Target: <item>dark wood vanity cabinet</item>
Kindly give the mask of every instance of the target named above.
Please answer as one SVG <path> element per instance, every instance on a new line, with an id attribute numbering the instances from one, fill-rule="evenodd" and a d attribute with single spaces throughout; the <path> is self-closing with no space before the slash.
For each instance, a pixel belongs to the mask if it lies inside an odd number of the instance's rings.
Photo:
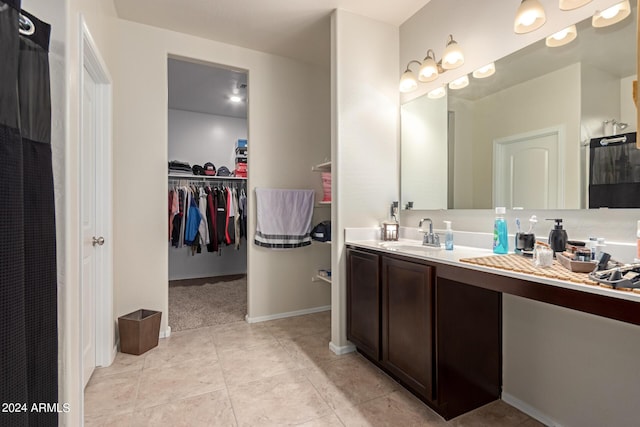
<path id="1" fill-rule="evenodd" d="M 446 266 L 447 278 L 439 277 L 440 264 L 399 256 L 347 247 L 347 337 L 360 351 L 424 401 L 447 420 L 500 398 L 502 369 L 501 346 L 501 293 L 478 286 L 459 283 L 454 278 L 457 267 Z"/>
<path id="2" fill-rule="evenodd" d="M 380 255 L 354 249 L 348 249 L 347 254 L 347 339 L 353 343 L 363 353 L 375 360 L 379 360 L 380 356 L 380 284 L 379 271 Z"/>
<path id="3" fill-rule="evenodd" d="M 434 311 L 433 307 L 434 295 L 434 268 L 430 266 L 394 258 L 382 257 L 382 364 L 399 379 L 415 392 L 429 400 L 434 400 Z"/>

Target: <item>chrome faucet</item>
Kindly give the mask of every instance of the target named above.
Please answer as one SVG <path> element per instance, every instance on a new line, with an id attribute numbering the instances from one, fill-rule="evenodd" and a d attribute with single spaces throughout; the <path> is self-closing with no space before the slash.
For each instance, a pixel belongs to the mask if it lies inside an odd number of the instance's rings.
<path id="1" fill-rule="evenodd" d="M 440 247 L 439 236 L 433 233 L 433 224 L 431 218 L 422 218 L 419 223 L 419 227 L 420 231 L 424 233 L 423 240 L 423 245 L 426 246 Z M 424 221 L 429 221 L 429 231 L 425 233 L 422 229 L 422 225 Z"/>

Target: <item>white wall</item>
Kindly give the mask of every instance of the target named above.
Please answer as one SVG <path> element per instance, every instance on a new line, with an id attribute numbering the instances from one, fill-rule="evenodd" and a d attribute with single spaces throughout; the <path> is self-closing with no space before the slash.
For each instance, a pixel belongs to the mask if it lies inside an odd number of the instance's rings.
<path id="1" fill-rule="evenodd" d="M 399 200 L 398 195 L 399 170 L 398 165 L 399 104 L 397 63 L 398 57 L 398 28 L 341 10 L 335 10 L 332 16 L 332 141 L 332 162 L 333 178 L 332 199 L 334 203 L 332 215 L 333 241 L 332 268 L 333 272 L 332 315 L 332 344 L 334 348 L 346 346 L 346 290 L 344 236 L 344 227 L 374 227 L 380 225 L 380 221 L 387 218 L 391 202 Z"/>
<path id="2" fill-rule="evenodd" d="M 115 303 L 118 315 L 143 307 L 167 312 L 168 263 L 166 245 L 166 176 L 168 127 L 167 108 L 167 55 L 181 57 L 248 70 L 249 96 L 248 124 L 251 147 L 248 188 L 249 198 L 248 230 L 251 237 L 255 228 L 255 187 L 321 188 L 319 176 L 311 171 L 311 165 L 326 157 L 329 151 L 329 72 L 293 60 L 126 21 L 119 20 L 111 31 L 118 49 L 119 60 L 113 74 L 116 81 L 114 127 L 114 160 L 118 172 L 115 177 L 116 230 L 115 281 L 118 292 Z M 329 254 L 321 254 L 315 247 L 288 251 L 272 251 L 249 244 L 248 249 L 248 312 L 253 319 L 276 314 L 328 305 L 330 300 L 330 288 L 323 283 L 311 283 L 311 275 Z M 142 196 L 131 182 L 137 179 L 139 164 L 145 164 L 145 179 L 156 184 L 148 186 Z M 163 316 L 162 330 L 166 329 L 167 317 Z"/>
<path id="3" fill-rule="evenodd" d="M 208 114 L 174 109 L 168 109 L 168 159 L 185 161 L 192 165 L 196 164 L 201 166 L 205 163 L 212 162 L 216 167 L 225 166 L 232 172 L 235 167 L 235 144 L 238 139 L 247 139 L 247 119 Z"/>
<path id="4" fill-rule="evenodd" d="M 637 407 L 625 399 L 640 394 L 640 385 L 637 368 L 628 368 L 640 350 L 640 328 L 593 316 L 509 297 L 503 299 L 503 396 L 524 410 L 532 410 L 546 422 L 567 426 L 598 425 L 637 425 Z M 547 13 L 547 23 L 541 29 L 526 35 L 514 35 L 512 25 L 517 3 L 507 8 L 503 1 L 466 2 L 462 0 L 433 0 L 400 28 L 401 57 L 397 73 L 398 77 L 410 58 L 423 58 L 425 50 L 432 47 L 440 57 L 447 34 L 453 34 L 465 51 L 466 61 L 464 67 L 446 74 L 447 81 L 458 77 L 565 27 L 570 23 L 579 21 L 616 2 L 595 0 L 584 7 L 568 12 L 560 12 L 555 1 L 542 1 Z M 630 254 L 635 240 L 635 222 L 639 216 L 637 210 L 608 210 L 588 211 L 569 210 L 540 212 L 526 211 L 519 213 L 524 219 L 534 212 L 540 217 L 563 217 L 570 238 L 583 239 L 593 235 L 628 243 Z M 454 230 L 492 232 L 493 212 L 489 210 L 403 211 L 401 223 L 414 228 L 422 216 L 431 216 L 438 225 L 443 220 L 453 220 Z M 417 92 L 403 98 L 403 102 L 427 92 L 443 82 L 439 80 L 432 84 L 423 84 Z M 539 234 L 545 236 L 551 227 L 551 223 L 538 225 Z M 624 394 L 619 401 L 609 397 Z M 508 218 L 510 226 L 514 219 L 513 215 Z M 603 397 L 596 402 L 596 395 Z"/>
<path id="5" fill-rule="evenodd" d="M 632 90 L 633 86 L 633 81 L 637 79 L 637 74 L 620 79 L 620 99 L 621 103 L 620 108 L 620 117 L 619 121 L 623 123 L 627 123 L 628 127 L 622 132 L 632 132 L 637 130 L 637 109 L 633 99 L 633 94 Z"/>

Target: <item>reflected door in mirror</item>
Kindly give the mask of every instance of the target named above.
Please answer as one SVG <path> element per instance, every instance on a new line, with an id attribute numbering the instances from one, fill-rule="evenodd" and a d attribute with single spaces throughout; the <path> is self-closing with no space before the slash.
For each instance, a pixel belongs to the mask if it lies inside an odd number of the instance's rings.
<path id="1" fill-rule="evenodd" d="M 563 183 L 562 178 L 562 173 L 559 169 L 561 153 L 561 128 L 553 128 L 507 137 L 494 141 L 494 205 L 512 208 L 535 208 L 554 209 L 561 208 Z"/>

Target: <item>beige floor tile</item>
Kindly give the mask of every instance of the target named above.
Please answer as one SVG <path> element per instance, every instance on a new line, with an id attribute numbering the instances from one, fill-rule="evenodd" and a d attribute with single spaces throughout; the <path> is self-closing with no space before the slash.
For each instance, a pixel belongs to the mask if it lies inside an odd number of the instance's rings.
<path id="1" fill-rule="evenodd" d="M 152 368 L 167 367 L 184 363 L 191 360 L 200 359 L 210 362 L 215 362 L 217 359 L 217 352 L 213 337 L 213 333 L 211 327 L 173 333 L 169 338 L 160 340 L 159 345 L 145 354 L 144 369 Z"/>
<path id="2" fill-rule="evenodd" d="M 326 322 L 321 315 L 315 314 L 273 320 L 265 323 L 269 328 L 272 334 L 278 339 L 285 338 L 294 338 L 309 335 L 316 335 L 327 331 Z"/>
<path id="3" fill-rule="evenodd" d="M 85 390 L 85 396 L 84 409 L 86 417 L 111 416 L 130 412 L 133 410 L 138 388 L 141 372 L 125 372 L 91 379 Z"/>
<path id="4" fill-rule="evenodd" d="M 545 427 L 545 424 L 542 423 L 532 418 L 529 419 L 520 425 L 520 427 Z"/>
<path id="5" fill-rule="evenodd" d="M 166 368 L 158 368 L 144 369 L 141 375 L 138 395 L 136 403 L 136 410 L 153 406 L 223 389 L 226 387 L 219 362 L 197 361 L 192 360 L 187 363 Z"/>
<path id="6" fill-rule="evenodd" d="M 118 352 L 113 363 L 107 367 L 97 367 L 93 373 L 92 378 L 99 378 L 104 376 L 128 372 L 134 372 L 142 370 L 145 359 L 145 355 L 132 355 Z"/>
<path id="7" fill-rule="evenodd" d="M 404 390 L 400 390 L 378 398 L 369 401 L 354 407 L 339 410 L 337 414 L 345 426 L 387 426 L 391 427 L 400 426 L 417 426 L 444 427 L 448 424 L 442 418 L 421 402 Z"/>
<path id="8" fill-rule="evenodd" d="M 326 416 L 313 420 L 300 424 L 298 424 L 298 427 L 343 427 L 344 425 L 336 415 L 333 413 L 330 415 Z"/>
<path id="9" fill-rule="evenodd" d="M 450 421 L 450 424 L 455 427 L 482 427 L 486 426 L 499 427 L 506 427 L 517 426 L 530 419 L 527 415 L 501 400 L 497 400 L 475 410 L 460 416 Z"/>
<path id="10" fill-rule="evenodd" d="M 221 325 L 213 329 L 214 343 L 219 351 L 230 350 L 237 350 L 246 349 L 265 344 L 271 344 L 276 342 L 268 327 L 262 323 L 256 324 L 250 324 L 246 322 L 236 322 L 228 324 Z"/>
<path id="11" fill-rule="evenodd" d="M 399 388 L 398 384 L 369 362 L 357 354 L 351 354 L 337 360 L 327 363 L 319 369 L 310 369 L 306 371 L 307 376 L 332 409 L 336 410 L 358 405 L 369 400 L 386 395 Z"/>
<path id="12" fill-rule="evenodd" d="M 131 419 L 132 413 L 116 415 L 111 416 L 91 417 L 85 417 L 84 423 L 84 427 L 126 427 L 130 426 Z"/>
<path id="13" fill-rule="evenodd" d="M 281 345 L 277 343 L 266 344 L 244 350 L 234 350 L 222 351 L 219 353 L 220 363 L 222 367 L 227 385 L 231 386 L 250 382 L 284 373 L 290 371 L 299 369 L 301 366 L 294 357 L 287 353 Z"/>
<path id="14" fill-rule="evenodd" d="M 337 355 L 329 349 L 329 343 L 331 339 L 331 335 L 330 330 L 320 334 L 304 336 L 295 338 L 281 338 L 279 341 L 285 350 L 305 366 L 313 368 L 325 363 L 345 357 L 345 355 Z"/>
<path id="15" fill-rule="evenodd" d="M 239 426 L 271 426 L 294 425 L 300 424 L 326 416 L 331 415 L 331 411 L 316 390 L 309 382 L 300 370 L 283 374 L 257 381 L 229 388 L 229 392 Z"/>
<path id="16" fill-rule="evenodd" d="M 133 413 L 131 420 L 131 427 L 145 427 L 160 426 L 183 427 L 228 426 L 237 426 L 231 403 L 226 390 L 221 390 L 172 402 Z"/>

